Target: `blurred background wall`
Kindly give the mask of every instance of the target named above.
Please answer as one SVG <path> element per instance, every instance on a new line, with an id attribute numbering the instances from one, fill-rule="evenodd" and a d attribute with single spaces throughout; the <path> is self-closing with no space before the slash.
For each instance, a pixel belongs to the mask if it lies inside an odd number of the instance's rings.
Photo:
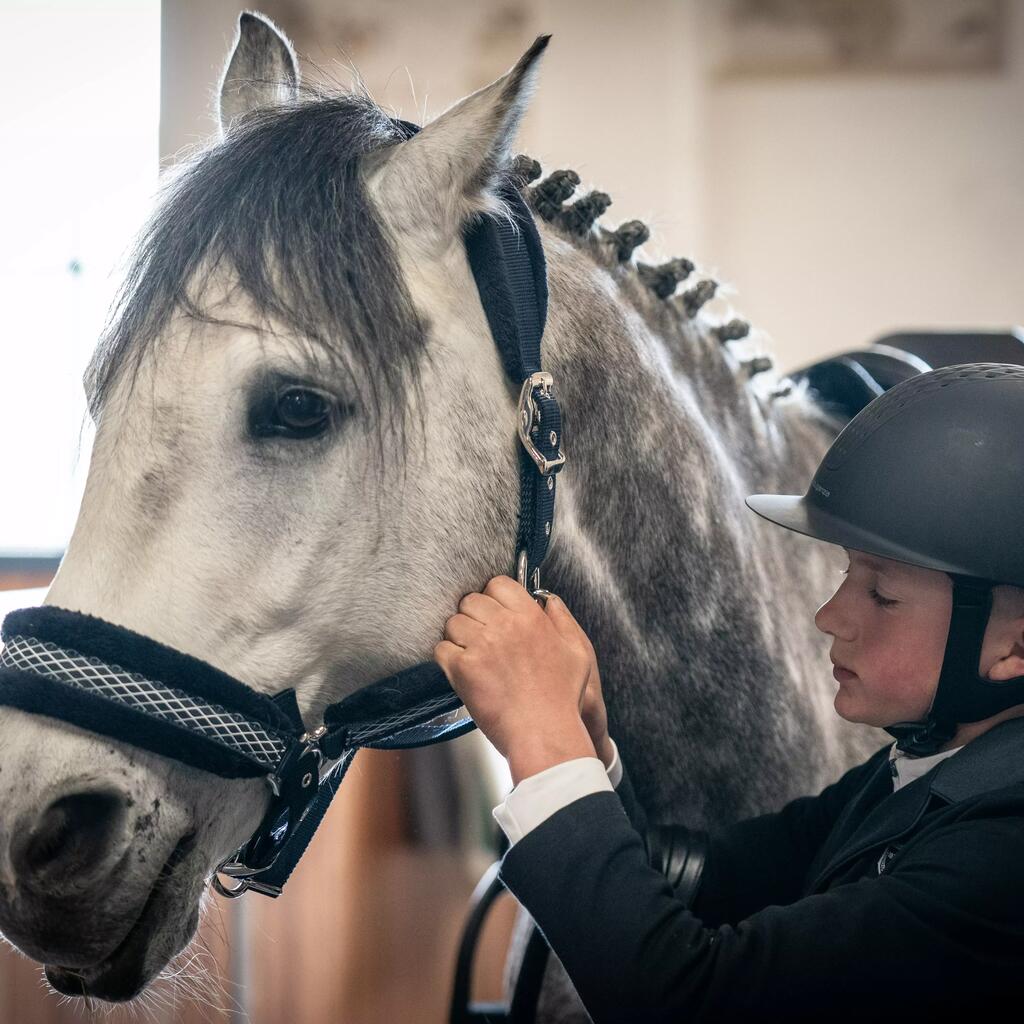
<path id="1" fill-rule="evenodd" d="M 548 168 L 571 167 L 615 201 L 605 220 L 645 219 L 653 228 L 649 254 L 688 256 L 735 288 L 733 303 L 769 335 L 784 370 L 901 327 L 1006 325 L 1022 320 L 1024 276 L 1019 250 L 1024 223 L 1024 3 L 968 0 L 647 0 L 629 5 L 611 0 L 273 0 L 262 7 L 292 34 L 298 48 L 343 84 L 353 63 L 376 98 L 411 119 L 434 115 L 509 66 L 539 32 L 553 32 L 520 146 Z M 240 5 L 229 0 L 166 0 L 163 6 L 163 100 L 160 146 L 164 160 L 211 132 L 210 95 Z"/>
<path id="2" fill-rule="evenodd" d="M 733 288 L 718 304 L 735 308 L 770 335 L 770 343 L 785 370 L 902 327 L 1004 326 L 1024 320 L 1024 272 L 1018 250 L 1024 233 L 1024 0 L 268 0 L 261 8 L 294 38 L 310 75 L 348 87 L 354 66 L 381 104 L 417 121 L 497 77 L 540 32 L 553 32 L 520 146 L 546 168 L 574 167 L 587 185 L 611 193 L 608 222 L 644 218 L 653 227 L 647 257 L 687 256 Z M 454 947 L 465 899 L 488 856 L 461 846 L 445 834 L 444 817 L 480 749 L 420 755 L 364 754 L 285 898 L 215 903 L 203 931 L 214 1005 L 156 1002 L 136 1017 L 162 1023 L 251 1020 L 254 1024 L 434 1024 L 444 1019 Z M 164 0 L 159 11 L 159 160 L 165 167 L 212 134 L 215 87 L 242 5 L 233 0 Z M 82 81 L 96 75 L 123 76 L 123 90 L 139 89 L 140 70 L 118 48 L 130 0 L 37 0 L 56 19 L 89 8 L 97 41 L 60 53 L 60 61 L 80 62 Z M 0 1021 L 35 1024 L 82 1019 L 80 1008 L 62 1007 L 40 987 L 37 968 L 6 950 L 0 955 Z M 15 391 L 32 396 L 5 358 L 32 339 L 49 345 L 30 319 L 0 336 L 0 412 L 12 408 Z M 15 30 L 20 54 L 28 55 L 8 95 L 45 72 L 52 53 L 45 29 L 27 39 Z M 80 138 L 68 140 L 60 162 L 70 183 L 78 171 L 98 113 L 83 102 Z M 507 909 L 481 966 L 481 993 L 498 994 Z M 11 561 L 0 588 L 46 584 L 47 562 Z M 46 126 L 6 120 L 6 140 L 31 166 L 31 139 Z M 87 153 L 100 175 L 123 160 L 113 136 Z M 75 256 L 81 237 L 46 258 L 90 282 Z M 78 361 L 45 351 L 41 360 L 61 369 L 77 392 Z M 67 216 L 61 207 L 39 202 L 31 213 L 42 228 Z M 0 266 L 0 286 L 11 284 L 6 307 L 18 306 L 14 259 Z M 24 411 L 8 423 L 0 419 L 0 445 L 27 428 Z M 0 552 L 21 547 L 0 519 Z M 117 196 L 104 198 L 104 218 L 117 214 Z M 103 131 L 111 133 L 118 111 L 105 110 Z M 10 489 L 4 495 L 22 504 L 30 497 Z M 21 193 L 12 186 L 4 198 L 13 206 Z M 59 99 L 65 107 L 81 100 L 73 92 Z"/>

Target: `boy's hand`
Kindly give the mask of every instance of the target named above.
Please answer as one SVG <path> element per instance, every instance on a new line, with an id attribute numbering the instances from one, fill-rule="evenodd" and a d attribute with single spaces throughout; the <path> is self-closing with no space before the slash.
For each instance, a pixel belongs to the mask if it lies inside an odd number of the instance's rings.
<path id="1" fill-rule="evenodd" d="M 592 663 L 581 710 L 582 718 L 596 751 L 606 768 L 610 767 L 615 753 L 609 736 L 607 713 L 602 693 L 600 676 L 595 655 L 591 646 Z M 582 628 L 576 624 L 582 633 Z M 589 646 L 590 641 L 586 638 Z"/>
<path id="2" fill-rule="evenodd" d="M 434 657 L 482 730 L 509 763 L 514 783 L 563 761 L 596 754 L 581 713 L 593 669 L 598 705 L 592 696 L 586 706 L 592 719 L 604 717 L 592 646 L 561 600 L 552 595 L 544 609 L 523 587 L 505 575 L 491 579 L 482 593 L 468 594 L 460 601 L 459 612 L 446 622 L 445 637 L 435 648 Z"/>

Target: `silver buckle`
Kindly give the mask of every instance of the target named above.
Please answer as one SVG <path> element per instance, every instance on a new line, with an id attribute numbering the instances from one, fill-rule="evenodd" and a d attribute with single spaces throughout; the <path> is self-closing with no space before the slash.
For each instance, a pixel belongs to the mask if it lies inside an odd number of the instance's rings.
<path id="1" fill-rule="evenodd" d="M 517 429 L 521 442 L 542 475 L 546 475 L 565 464 L 566 458 L 560 447 L 556 458 L 548 460 L 539 450 L 533 440 L 531 435 L 538 425 L 538 410 L 532 394 L 533 390 L 539 387 L 545 395 L 549 395 L 553 382 L 552 374 L 542 371 L 530 375 L 523 383 L 519 400 Z"/>

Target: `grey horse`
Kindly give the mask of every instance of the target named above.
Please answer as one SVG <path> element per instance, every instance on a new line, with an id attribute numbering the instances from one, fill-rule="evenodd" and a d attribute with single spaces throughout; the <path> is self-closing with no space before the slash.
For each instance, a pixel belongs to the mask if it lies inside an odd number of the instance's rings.
<path id="1" fill-rule="evenodd" d="M 819 787 L 864 753 L 872 739 L 840 729 L 825 647 L 811 620 L 838 564 L 760 523 L 742 507 L 745 493 L 801 489 L 839 426 L 801 389 L 786 386 L 740 321 L 714 323 L 705 305 L 715 288 L 684 259 L 653 267 L 634 258 L 644 226 L 600 227 L 608 198 L 594 192 L 570 203 L 576 175 L 559 171 L 532 186 L 529 162 L 512 161 L 514 140 L 547 40 L 539 39 L 507 75 L 456 104 L 407 142 L 367 96 L 305 90 L 288 41 L 265 19 L 245 14 L 220 90 L 222 137 L 178 171 L 138 246 L 127 284 L 85 381 L 97 431 L 80 517 L 46 603 L 99 616 L 206 660 L 266 693 L 294 685 L 305 720 L 316 723 L 325 705 L 392 671 L 428 658 L 459 598 L 512 565 L 518 499 L 514 388 L 505 380 L 460 242 L 464 224 L 479 214 L 504 214 L 493 187 L 502 175 L 517 174 L 540 223 L 551 279 L 545 357 L 564 411 L 567 451 L 544 584 L 561 594 L 594 641 L 604 677 L 612 731 L 652 820 L 701 826 L 761 811 Z M 212 871 L 258 824 L 268 797 L 262 781 L 221 779 L 41 716 L 0 709 L 0 927 L 67 994 L 133 998 L 189 942 Z M 546 1012 L 566 1020 L 579 1011 L 556 1006 Z"/>

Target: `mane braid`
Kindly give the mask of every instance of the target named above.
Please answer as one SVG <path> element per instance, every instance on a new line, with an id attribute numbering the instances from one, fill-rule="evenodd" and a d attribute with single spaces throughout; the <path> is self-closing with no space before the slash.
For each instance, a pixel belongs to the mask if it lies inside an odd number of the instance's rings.
<path id="1" fill-rule="evenodd" d="M 553 171 L 532 187 L 526 187 L 541 176 L 540 164 L 523 154 L 513 162 L 513 176 L 534 212 L 558 231 L 560 235 L 616 277 L 650 327 L 667 343 L 687 352 L 686 362 L 730 386 L 737 396 L 748 391 L 751 379 L 763 373 L 771 380 L 765 396 L 772 402 L 790 395 L 794 390 L 787 378 L 765 373 L 775 367 L 771 355 L 759 353 L 743 363 L 730 354 L 728 343 L 747 339 L 752 332 L 749 323 L 736 317 L 723 324 L 712 323 L 703 308 L 715 296 L 719 284 L 705 277 L 681 293 L 676 287 L 696 270 L 694 262 L 680 257 L 654 267 L 633 259 L 634 250 L 649 239 L 649 230 L 642 222 L 631 219 L 612 231 L 596 221 L 612 201 L 606 194 L 594 191 L 571 205 L 565 205 L 581 180 L 576 172 L 566 169 Z M 595 208 L 599 212 L 593 217 L 588 216 Z"/>
<path id="2" fill-rule="evenodd" d="M 426 331 L 402 279 L 392 244 L 363 190 L 358 171 L 359 157 L 403 138 L 388 116 L 368 96 L 310 93 L 294 104 L 262 108 L 237 121 L 223 140 L 201 151 L 176 173 L 164 190 L 158 209 L 134 246 L 124 284 L 85 378 L 90 410 L 96 418 L 122 372 L 135 375 L 174 315 L 183 315 L 199 321 L 224 324 L 209 303 L 209 272 L 223 267 L 265 326 L 268 322 L 309 345 L 311 359 L 329 359 L 360 395 L 366 395 L 377 423 L 398 422 L 404 402 L 395 401 L 398 420 L 381 414 L 387 397 L 400 397 L 408 385 L 419 386 L 418 366 L 426 349 Z"/>

